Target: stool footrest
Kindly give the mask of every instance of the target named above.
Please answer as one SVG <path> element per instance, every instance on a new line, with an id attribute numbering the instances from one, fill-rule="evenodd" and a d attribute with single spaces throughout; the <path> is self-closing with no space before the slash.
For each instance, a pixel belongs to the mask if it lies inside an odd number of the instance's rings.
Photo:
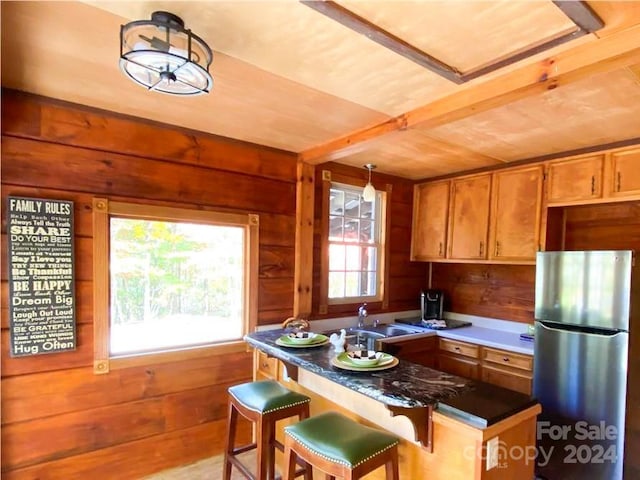
<path id="1" fill-rule="evenodd" d="M 254 474 L 241 462 L 236 458 L 232 457 L 228 457 L 228 462 L 229 462 L 238 469 L 241 474 L 245 476 L 248 480 L 254 480 L 255 478 Z"/>
<path id="2" fill-rule="evenodd" d="M 233 455 L 241 454 L 246 452 L 257 448 L 257 444 L 256 443 L 252 443 L 244 446 L 236 447 L 233 450 Z"/>

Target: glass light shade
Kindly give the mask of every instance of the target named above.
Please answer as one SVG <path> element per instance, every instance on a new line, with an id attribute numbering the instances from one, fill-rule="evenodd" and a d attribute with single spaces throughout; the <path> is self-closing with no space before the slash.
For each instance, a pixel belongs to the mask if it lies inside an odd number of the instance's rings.
<path id="1" fill-rule="evenodd" d="M 373 185 L 369 182 L 364 188 L 362 196 L 365 202 L 370 202 L 374 201 L 376 194 L 375 187 L 374 189 Z"/>
<path id="2" fill-rule="evenodd" d="M 121 27 L 120 38 L 121 42 L 120 63 L 121 70 L 134 81 L 150 90 L 177 95 L 194 95 L 208 93 L 213 85 L 213 80 L 208 70 L 212 60 L 212 51 L 202 39 L 184 27 L 183 21 L 178 17 L 167 12 L 154 12 L 150 20 L 131 22 Z"/>

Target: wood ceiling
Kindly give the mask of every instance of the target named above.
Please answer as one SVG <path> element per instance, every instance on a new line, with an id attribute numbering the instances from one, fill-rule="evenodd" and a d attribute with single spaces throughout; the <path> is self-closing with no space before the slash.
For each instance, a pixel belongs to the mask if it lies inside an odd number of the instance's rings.
<path id="1" fill-rule="evenodd" d="M 380 172 L 413 179 L 422 179 L 584 148 L 640 138 L 640 1 L 588 2 L 605 27 L 463 83 L 456 83 L 356 32 L 301 2 L 290 0 L 271 1 L 145 2 L 2 2 L 2 86 L 295 152 L 305 161 L 316 164 L 331 160 L 359 167 L 367 163 L 377 164 Z M 472 72 L 576 30 L 574 22 L 552 1 L 365 1 L 343 0 L 338 5 L 407 44 L 463 72 Z M 158 9 L 175 13 L 213 48 L 214 89 L 209 95 L 181 99 L 148 91 L 126 79 L 118 67 L 120 24 L 147 18 Z"/>

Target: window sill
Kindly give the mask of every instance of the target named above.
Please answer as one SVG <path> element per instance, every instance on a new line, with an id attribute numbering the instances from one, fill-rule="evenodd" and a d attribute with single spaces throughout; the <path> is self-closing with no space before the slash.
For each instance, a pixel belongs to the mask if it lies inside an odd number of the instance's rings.
<path id="1" fill-rule="evenodd" d="M 110 358 L 109 360 L 94 363 L 94 374 L 101 374 L 107 373 L 111 370 L 116 370 L 134 367 L 176 362 L 196 358 L 200 358 L 210 356 L 224 355 L 234 353 L 251 351 L 249 347 L 243 340 L 235 341 L 213 345 L 196 347 L 170 351 L 126 356 Z"/>

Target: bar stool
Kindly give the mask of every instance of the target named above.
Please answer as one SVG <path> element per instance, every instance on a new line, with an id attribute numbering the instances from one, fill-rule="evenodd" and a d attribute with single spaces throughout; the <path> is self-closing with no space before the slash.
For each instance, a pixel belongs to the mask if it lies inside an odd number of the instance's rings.
<path id="1" fill-rule="evenodd" d="M 348 480 L 357 479 L 384 465 L 387 480 L 398 480 L 398 438 L 385 432 L 362 425 L 336 412 L 328 412 L 310 418 L 293 425 L 285 427 L 285 467 L 283 480 L 292 480 L 296 461 L 302 458 L 309 465 L 317 468 L 327 474 L 327 479 L 333 479 L 337 476 Z"/>
<path id="2" fill-rule="evenodd" d="M 253 480 L 270 480 L 275 478 L 275 448 L 283 451 L 283 445 L 275 439 L 275 424 L 279 420 L 297 415 L 301 421 L 309 417 L 309 397 L 285 388 L 275 381 L 268 380 L 245 383 L 228 388 L 229 395 L 227 433 L 225 450 L 223 480 L 230 480 L 232 466 L 236 467 L 246 478 Z M 236 448 L 235 443 L 235 438 L 238 413 L 256 425 L 256 442 Z M 235 455 L 257 448 L 257 473 L 255 478 L 249 470 Z M 305 479 L 312 480 L 310 467 L 294 472 L 295 477 L 305 473 Z"/>

